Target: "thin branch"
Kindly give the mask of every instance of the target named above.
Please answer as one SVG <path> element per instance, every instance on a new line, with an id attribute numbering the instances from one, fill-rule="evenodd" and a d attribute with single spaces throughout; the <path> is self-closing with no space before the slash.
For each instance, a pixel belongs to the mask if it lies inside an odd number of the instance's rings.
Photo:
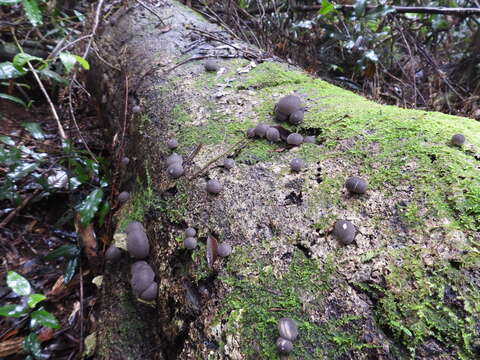
<path id="1" fill-rule="evenodd" d="M 166 25 L 160 15 L 152 8 L 146 4 L 144 3 L 140 0 L 134 0 L 144 8 L 150 12 L 154 15 L 159 19 L 163 26 L 167 26 Z"/>
<path id="2" fill-rule="evenodd" d="M 96 9 L 96 13 L 95 18 L 94 25 L 90 34 L 90 38 L 83 56 L 83 58 L 87 59 L 86 58 L 88 54 L 97 29 L 99 23 L 99 19 L 104 0 L 100 0 L 98 4 Z"/>

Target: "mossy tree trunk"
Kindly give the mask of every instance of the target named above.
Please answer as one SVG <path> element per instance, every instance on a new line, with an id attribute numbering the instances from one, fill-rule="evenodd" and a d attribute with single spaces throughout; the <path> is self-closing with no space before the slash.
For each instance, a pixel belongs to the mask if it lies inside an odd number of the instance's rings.
<path id="1" fill-rule="evenodd" d="M 146 348 L 162 347 L 155 355 L 135 354 L 125 358 L 210 359 L 275 359 L 276 322 L 282 317 L 295 318 L 301 335 L 295 342 L 291 359 L 357 359 L 378 358 L 473 359 L 480 355 L 479 285 L 480 215 L 480 124 L 471 119 L 381 105 L 307 75 L 280 62 L 261 59 L 261 52 L 229 38 L 223 31 L 174 1 L 166 0 L 156 9 L 168 26 L 139 6 L 113 16 L 99 44 L 104 61 L 93 60 L 92 85 L 106 122 L 120 142 L 126 126 L 127 155 L 133 160 L 125 187 L 134 194 L 118 214 L 118 234 L 130 220 L 141 220 L 146 226 L 152 250 L 148 261 L 154 267 L 160 287 L 154 313 L 147 305 L 136 303 L 154 331 Z M 304 122 L 297 126 L 281 125 L 304 135 L 316 135 L 317 143 L 292 147 L 244 137 L 247 129 L 260 122 L 273 124 L 273 107 L 280 97 L 294 93 L 301 97 L 306 109 Z M 115 315 L 120 308 L 105 306 L 102 315 L 108 319 L 100 329 L 98 358 L 113 358 L 111 330 L 124 320 Z M 170 154 L 165 141 L 174 136 L 181 143 L 177 151 L 185 157 L 186 175 L 175 181 L 166 175 L 165 158 Z M 207 264 L 205 243 L 208 233 L 233 246 L 233 255 L 216 261 L 212 270 Z M 341 246 L 332 235 L 332 226 L 338 218 L 351 221 L 358 230 L 353 245 Z M 105 285 L 104 304 L 113 304 L 119 290 L 131 297 L 124 272 L 117 270 L 109 274 L 115 286 Z M 368 180 L 368 192 L 363 195 L 348 195 L 343 184 L 352 174 Z M 197 229 L 199 246 L 191 252 L 182 247 L 183 230 L 189 226 Z M 218 56 L 221 71 L 207 74 L 202 56 Z M 224 190 L 216 197 L 204 191 L 207 179 L 218 179 Z M 292 158 L 302 158 L 308 164 L 303 172 L 291 173 L 288 164 Z M 467 141 L 461 148 L 450 145 L 450 138 L 455 132 L 465 134 Z M 236 166 L 229 171 L 218 165 L 228 156 L 236 160 Z M 138 103 L 142 112 L 132 113 L 132 107 Z M 123 106 L 128 92 L 128 107 Z"/>

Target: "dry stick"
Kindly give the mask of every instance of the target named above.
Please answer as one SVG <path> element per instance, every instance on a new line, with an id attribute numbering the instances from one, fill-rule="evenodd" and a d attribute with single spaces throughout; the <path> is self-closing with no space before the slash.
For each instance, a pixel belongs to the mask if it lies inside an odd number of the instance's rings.
<path id="1" fill-rule="evenodd" d="M 4 227 L 15 217 L 17 213 L 23 209 L 34 197 L 40 193 L 42 189 L 41 188 L 37 188 L 34 192 L 24 199 L 20 206 L 19 206 L 10 213 L 0 224 L 0 229 Z"/>
<path id="2" fill-rule="evenodd" d="M 89 52 L 93 39 L 97 29 L 99 23 L 99 19 L 104 0 L 100 0 L 97 6 L 96 11 L 95 19 L 93 28 L 91 33 L 90 34 L 90 39 L 88 43 L 85 51 L 83 57 L 85 60 Z"/>
<path id="3" fill-rule="evenodd" d="M 134 0 L 147 10 L 157 17 L 164 26 L 166 25 L 159 14 L 152 8 L 148 6 L 148 5 L 144 3 L 140 0 Z"/>
<path id="4" fill-rule="evenodd" d="M 51 53 L 47 58 L 47 59 L 55 57 L 58 54 L 62 52 L 68 48 L 81 41 L 92 37 L 92 33 L 88 35 L 82 36 L 71 42 L 59 49 L 54 49 Z"/>
<path id="5" fill-rule="evenodd" d="M 236 143 L 229 148 L 224 152 L 211 160 L 204 166 L 198 171 L 189 177 L 188 179 L 191 180 L 197 177 L 202 173 L 213 163 L 217 161 L 221 158 L 227 155 L 238 147 L 238 149 L 239 149 L 247 145 L 251 140 L 247 139 L 242 139 Z"/>
<path id="6" fill-rule="evenodd" d="M 81 260 L 79 263 L 79 271 L 80 279 L 79 277 L 80 295 L 80 305 L 79 309 L 80 329 L 80 335 L 79 350 L 79 354 L 82 355 L 83 353 L 83 341 L 84 331 L 83 310 L 84 294 L 83 289 L 83 273 L 81 264 Z"/>

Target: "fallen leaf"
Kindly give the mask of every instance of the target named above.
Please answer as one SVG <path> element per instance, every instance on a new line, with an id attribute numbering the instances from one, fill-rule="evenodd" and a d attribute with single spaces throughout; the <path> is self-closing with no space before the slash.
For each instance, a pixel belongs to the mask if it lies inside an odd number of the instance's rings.
<path id="1" fill-rule="evenodd" d="M 213 265 L 216 260 L 218 256 L 218 242 L 215 237 L 213 237 L 210 233 L 207 238 L 206 252 L 207 258 L 207 263 L 210 269 L 212 269 Z"/>

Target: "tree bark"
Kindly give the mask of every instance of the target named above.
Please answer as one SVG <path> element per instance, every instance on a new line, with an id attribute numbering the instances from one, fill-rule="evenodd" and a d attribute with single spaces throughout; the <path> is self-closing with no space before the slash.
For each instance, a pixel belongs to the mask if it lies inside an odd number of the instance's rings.
<path id="1" fill-rule="evenodd" d="M 380 105 L 310 76 L 279 61 L 266 59 L 260 50 L 232 39 L 229 34 L 173 0 L 163 0 L 156 9 L 166 23 L 136 4 L 112 17 L 102 31 L 98 47 L 101 58 L 91 58 L 90 89 L 98 101 L 100 114 L 120 146 L 125 139 L 127 156 L 132 159 L 125 186 L 133 195 L 118 213 L 117 241 L 129 220 L 143 221 L 152 247 L 147 261 L 154 267 L 159 288 L 155 310 L 135 300 L 128 285 L 128 264 L 126 257 L 105 279 L 97 358 L 232 359 L 276 359 L 277 323 L 282 316 L 295 319 L 300 333 L 290 358 L 295 359 L 408 359 L 414 352 L 418 358 L 454 359 L 460 356 L 474 358 L 479 351 L 478 252 L 480 217 L 479 123 L 471 119 Z M 281 131 L 317 136 L 315 144 L 290 145 L 245 137 L 246 130 L 260 122 L 282 126 Z M 291 94 L 301 97 L 306 118 L 299 126 L 273 122 L 274 104 L 283 96 Z M 181 145 L 175 150 L 184 157 L 185 175 L 175 180 L 167 175 L 165 161 L 171 153 L 165 142 L 175 136 Z M 349 220 L 357 230 L 354 243 L 343 246 L 332 233 L 337 220 Z M 346 178 L 356 175 L 368 181 L 368 191 L 362 195 L 349 194 L 344 187 Z M 185 228 L 195 227 L 199 245 L 192 251 L 183 247 Z M 224 258 L 215 256 L 212 237 L 233 247 L 232 255 Z M 208 179 L 217 179 L 224 188 L 217 196 L 206 192 Z M 289 164 L 294 157 L 303 159 L 307 164 L 301 172 L 291 172 Z M 217 72 L 205 72 L 205 58 L 215 58 L 221 69 Z M 468 141 L 460 148 L 449 142 L 454 133 L 463 133 Z M 236 166 L 229 170 L 222 166 L 224 157 L 235 159 Z M 118 348 L 114 330 L 125 329 Z M 133 106 L 140 106 L 140 112 L 132 112 Z M 124 326 L 138 320 L 141 325 Z M 129 300 L 122 307 L 119 298 Z"/>

